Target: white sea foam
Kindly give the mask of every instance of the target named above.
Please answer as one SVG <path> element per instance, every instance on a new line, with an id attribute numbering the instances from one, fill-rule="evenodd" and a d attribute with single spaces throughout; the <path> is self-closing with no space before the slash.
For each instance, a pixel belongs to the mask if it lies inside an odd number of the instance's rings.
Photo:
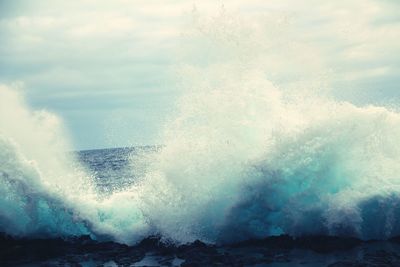
<path id="1" fill-rule="evenodd" d="M 49 113 L 30 111 L 14 88 L 0 87 L 0 229 L 10 234 L 21 236 L 40 235 L 61 236 L 89 234 L 97 238 L 106 238 L 128 243 L 134 243 L 151 234 L 158 234 L 173 242 L 189 242 L 198 239 L 210 242 L 229 242 L 284 233 L 293 235 L 324 234 L 355 236 L 365 239 L 375 238 L 380 239 L 400 235 L 400 164 L 400 114 L 383 107 L 370 106 L 358 107 L 348 102 L 338 101 L 314 89 L 327 81 L 317 82 L 321 75 L 314 72 L 320 65 L 302 70 L 302 59 L 315 56 L 313 49 L 301 50 L 308 52 L 291 62 L 292 46 L 286 47 L 282 33 L 271 44 L 264 36 L 260 42 L 258 27 L 249 27 L 250 35 L 240 26 L 221 23 L 199 31 L 205 36 L 196 36 L 196 43 L 206 44 L 207 49 L 213 49 L 207 62 L 191 58 L 188 66 L 182 68 L 181 77 L 186 90 L 177 105 L 176 112 L 165 125 L 160 142 L 164 145 L 160 152 L 148 159 L 146 171 L 133 187 L 115 193 L 105 199 L 98 198 L 89 177 L 74 159 L 64 153 L 70 149 L 57 118 Z M 283 74 L 268 76 L 278 55 L 277 70 L 284 72 L 285 59 L 305 77 L 280 83 Z M 206 51 L 195 49 L 196 55 Z"/>

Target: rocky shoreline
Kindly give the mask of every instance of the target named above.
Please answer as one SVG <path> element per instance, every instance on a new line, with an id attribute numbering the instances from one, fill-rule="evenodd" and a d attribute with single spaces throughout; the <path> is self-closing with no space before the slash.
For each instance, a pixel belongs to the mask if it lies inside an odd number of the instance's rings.
<path id="1" fill-rule="evenodd" d="M 327 266 L 331 267 L 348 266 L 400 266 L 400 238 L 396 238 L 386 241 L 364 241 L 354 238 L 349 238 L 329 236 L 308 236 L 295 238 L 286 235 L 250 240 L 238 243 L 226 245 L 211 245 L 198 241 L 189 244 L 177 246 L 162 243 L 158 237 L 148 237 L 135 246 L 129 246 L 113 242 L 98 242 L 87 236 L 67 239 L 16 239 L 3 234 L 0 238 L 0 266 L 85 266 L 104 266 L 108 267 L 121 266 L 300 266 Z"/>

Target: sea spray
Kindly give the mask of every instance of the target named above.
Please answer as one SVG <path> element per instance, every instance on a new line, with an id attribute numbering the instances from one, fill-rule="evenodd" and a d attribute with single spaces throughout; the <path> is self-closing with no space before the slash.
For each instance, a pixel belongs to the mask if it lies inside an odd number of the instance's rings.
<path id="1" fill-rule="evenodd" d="M 154 173 L 149 173 L 142 186 L 147 197 L 141 198 L 145 205 L 143 209 L 165 237 L 186 242 L 198 239 L 214 242 L 230 242 L 251 238 L 257 238 L 284 233 L 296 236 L 312 234 L 355 236 L 367 239 L 380 239 L 398 235 L 398 217 L 399 168 L 397 164 L 400 154 L 398 139 L 400 132 L 400 115 L 381 107 L 357 107 L 349 103 L 308 95 L 309 98 L 298 98 L 287 95 L 265 79 L 262 75 L 247 73 L 219 74 L 225 71 L 232 71 L 231 67 L 224 69 L 220 64 L 219 71 L 200 76 L 218 80 L 218 88 L 208 84 L 200 89 L 185 96 L 180 112 L 166 132 L 165 147 L 157 159 Z M 374 220 L 380 217 L 380 223 Z"/>
<path id="2" fill-rule="evenodd" d="M 164 145 L 159 152 L 145 160 L 146 169 L 131 187 L 119 190 L 106 198 L 100 197 L 92 185 L 91 178 L 79 164 L 64 151 L 71 150 L 56 117 L 46 112 L 34 112 L 27 108 L 14 89 L 0 87 L 0 167 L 1 191 L 0 230 L 10 234 L 20 236 L 69 236 L 89 234 L 98 239 L 109 239 L 132 244 L 150 235 L 161 235 L 163 239 L 178 243 L 190 242 L 198 239 L 209 242 L 232 242 L 250 238 L 258 238 L 285 233 L 296 236 L 312 234 L 355 236 L 365 239 L 383 239 L 400 234 L 399 207 L 400 114 L 382 107 L 358 107 L 350 103 L 336 100 L 326 95 L 325 88 L 330 79 L 319 81 L 324 71 L 324 65 L 315 49 L 293 49 L 309 47 L 300 40 L 291 40 L 289 31 L 264 31 L 260 24 L 237 20 L 224 14 L 214 18 L 211 25 L 200 27 L 200 36 L 195 37 L 196 43 L 207 44 L 207 51 L 196 47 L 194 55 L 180 69 L 180 79 L 185 90 L 176 107 L 176 112 L 169 119 L 160 135 L 159 143 Z M 323 94 L 318 89 L 319 84 L 324 90 Z M 312 58 L 312 64 L 303 67 Z"/>
<path id="3" fill-rule="evenodd" d="M 104 199 L 96 192 L 92 178 L 76 160 L 74 155 L 70 153 L 71 149 L 63 130 L 60 120 L 54 115 L 44 111 L 33 111 L 26 105 L 19 89 L 0 86 L 0 176 L 1 191 L 0 202 L 0 231 L 17 237 L 65 237 L 85 235 L 89 234 L 94 238 L 101 240 L 117 240 L 121 242 L 136 242 L 147 235 L 141 232 L 147 224 L 136 204 L 135 194 L 129 191 L 116 193 L 108 199 Z"/>
<path id="4" fill-rule="evenodd" d="M 24 103 L 23 98 L 16 88 L 12 89 L 1 85 L 0 90 L 0 162 L 1 204 L 0 219 L 1 231 L 18 236 L 43 236 L 78 235 L 88 233 L 81 221 L 74 222 L 73 207 L 72 201 L 83 189 L 86 194 L 91 195 L 89 180 L 84 180 L 81 171 L 72 167 L 72 161 L 65 152 L 68 147 L 66 139 L 63 138 L 59 120 L 53 115 L 43 111 L 35 112 L 30 111 Z"/>
<path id="5" fill-rule="evenodd" d="M 213 18 L 209 26 L 200 27 L 200 35 L 194 39 L 208 49 L 195 48 L 197 56 L 189 57 L 189 65 L 183 64 L 181 78 L 185 92 L 178 102 L 177 111 L 166 126 L 161 142 L 166 145 L 154 161 L 153 169 L 144 178 L 140 188 L 140 208 L 162 236 L 180 242 L 189 242 L 198 239 L 211 242 L 231 242 L 251 238 L 258 238 L 285 233 L 296 236 L 316 234 L 354 236 L 366 239 L 385 239 L 399 234 L 398 215 L 399 172 L 400 148 L 398 141 L 400 130 L 400 115 L 383 107 L 368 106 L 358 107 L 348 102 L 336 100 L 328 94 L 329 75 L 324 75 L 324 64 L 314 64 L 318 52 L 300 40 L 292 40 L 286 31 L 265 37 L 263 27 L 244 24 L 223 13 L 220 17 Z M 270 74 L 271 66 L 276 66 L 281 75 Z M 296 73 L 283 81 L 285 74 Z M 308 48 L 293 52 L 299 47 Z"/>

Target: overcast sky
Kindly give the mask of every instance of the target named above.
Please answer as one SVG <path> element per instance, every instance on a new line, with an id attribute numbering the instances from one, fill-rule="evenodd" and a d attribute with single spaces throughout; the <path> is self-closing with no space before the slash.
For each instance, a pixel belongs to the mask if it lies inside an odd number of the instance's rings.
<path id="1" fill-rule="evenodd" d="M 212 17 L 221 12 L 221 6 L 229 12 L 245 18 L 250 23 L 257 23 L 268 17 L 282 17 L 294 24 L 293 31 L 284 31 L 288 38 L 309 43 L 318 50 L 318 58 L 334 77 L 330 85 L 335 96 L 361 105 L 371 103 L 398 105 L 400 98 L 400 0 L 311 1 L 246 0 L 218 1 L 201 1 L 173 0 L 169 1 L 139 0 L 82 0 L 78 1 L 56 0 L 0 0 L 0 84 L 23 87 L 28 102 L 33 108 L 49 110 L 59 115 L 64 121 L 77 149 L 82 149 L 155 143 L 166 114 L 170 113 L 181 90 L 175 85 L 174 66 L 181 63 L 182 57 L 178 56 L 185 40 L 182 36 L 188 29 L 195 10 L 205 17 Z M 207 57 L 207 50 L 198 50 L 202 57 Z M 288 66 L 281 64 L 284 68 L 277 70 L 283 75 Z M 262 30 L 266 38 L 276 38 Z M 316 59 L 311 59 L 306 62 L 314 64 Z"/>

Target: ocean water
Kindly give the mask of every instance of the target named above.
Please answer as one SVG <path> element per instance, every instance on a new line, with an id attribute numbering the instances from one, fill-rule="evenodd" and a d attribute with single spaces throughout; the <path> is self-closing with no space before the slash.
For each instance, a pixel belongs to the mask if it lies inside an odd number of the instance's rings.
<path id="1" fill-rule="evenodd" d="M 307 99 L 285 99 L 271 83 L 265 82 L 249 87 L 244 83 L 210 92 L 196 91 L 186 97 L 176 118 L 169 123 L 164 134 L 164 145 L 156 148 L 150 147 L 84 151 L 77 153 L 64 152 L 70 147 L 55 116 L 47 113 L 30 111 L 24 104 L 19 94 L 8 88 L 1 88 L 1 99 L 9 99 L 1 105 L 0 172 L 0 230 L 14 236 L 43 237 L 89 235 L 98 240 L 111 240 L 133 244 L 150 235 L 160 235 L 167 241 L 178 243 L 190 242 L 197 239 L 212 243 L 234 242 L 250 238 L 260 238 L 283 233 L 293 235 L 320 234 L 358 237 L 364 239 L 386 239 L 400 234 L 399 162 L 400 158 L 400 115 L 383 107 L 357 107 L 349 103 L 317 98 Z"/>
<path id="2" fill-rule="evenodd" d="M 86 172 L 90 174 L 97 191 L 98 192 L 106 197 L 117 191 L 123 190 L 133 185 L 136 179 L 141 178 L 138 176 L 139 170 L 135 171 L 135 163 L 140 161 L 143 157 L 144 153 L 148 154 L 157 152 L 160 148 L 159 146 L 140 146 L 136 147 L 112 148 L 103 149 L 87 150 L 75 152 L 78 159 L 86 169 Z"/>
<path id="3" fill-rule="evenodd" d="M 282 28 L 274 28 L 272 39 L 262 32 L 257 32 L 263 24 L 251 24 L 242 29 L 233 19 L 219 21 L 216 17 L 209 27 L 201 25 L 201 36 L 194 37 L 194 56 L 185 61 L 178 74 L 183 90 L 172 112 L 161 127 L 156 144 L 163 145 L 155 149 L 128 149 L 84 151 L 77 154 L 69 152 L 74 150 L 60 119 L 52 113 L 32 109 L 26 104 L 22 93 L 14 88 L 0 85 L 0 231 L 18 237 L 49 237 L 90 235 L 95 239 L 134 244 L 151 235 L 159 235 L 166 241 L 178 244 L 199 240 L 211 243 L 227 243 L 285 233 L 294 236 L 313 234 L 352 236 L 364 239 L 386 239 L 400 234 L 400 112 L 381 105 L 357 105 L 351 102 L 338 99 L 324 91 L 329 79 L 322 78 L 308 62 L 318 57 L 314 49 L 303 49 L 299 52 Z M 208 58 L 199 58 L 205 46 Z"/>

